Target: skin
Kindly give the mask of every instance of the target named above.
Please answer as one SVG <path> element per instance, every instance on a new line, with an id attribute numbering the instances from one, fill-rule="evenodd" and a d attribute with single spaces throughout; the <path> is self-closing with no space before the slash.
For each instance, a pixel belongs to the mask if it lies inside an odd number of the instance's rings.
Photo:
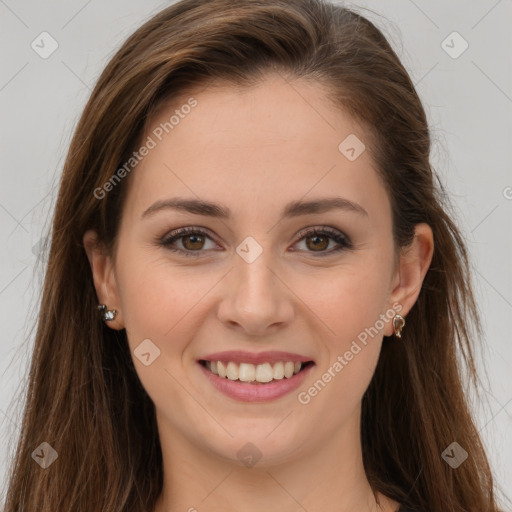
<path id="1" fill-rule="evenodd" d="M 255 87 L 211 86 L 193 94 L 198 104 L 132 171 L 115 254 L 109 256 L 91 230 L 85 234 L 84 241 L 99 301 L 119 313 L 109 327 L 126 330 L 131 351 L 147 338 L 160 349 L 160 354 L 148 367 L 133 357 L 138 376 L 155 405 L 164 463 L 164 487 L 154 512 L 175 510 L 226 511 L 318 511 L 327 512 L 396 511 L 399 504 L 380 494 L 374 495 L 364 472 L 359 437 L 361 402 L 376 367 L 382 343 L 403 343 L 393 335 L 391 321 L 306 405 L 298 403 L 297 392 L 308 389 L 350 346 L 357 336 L 398 303 L 405 318 L 418 296 L 433 253 L 433 235 L 428 224 L 417 225 L 413 243 L 394 264 L 390 201 L 367 150 L 351 162 L 337 148 L 350 133 L 365 141 L 364 131 L 346 114 L 330 105 L 320 84 L 298 80 L 287 82 L 278 74 L 270 74 Z M 299 390 L 267 403 L 244 403 L 230 399 L 216 390 L 203 375 L 195 359 L 213 352 L 234 349 L 251 351 L 284 350 L 308 356 L 317 363 Z M 216 201 L 233 210 L 231 219 L 218 219 L 165 208 L 142 219 L 141 214 L 157 200 L 179 197 Z M 281 220 L 280 213 L 289 201 L 314 199 L 340 196 L 363 206 L 368 216 L 340 209 Z M 315 247 L 315 236 L 297 237 L 302 229 L 329 226 L 349 236 L 355 247 L 321 257 L 339 245 L 332 238 L 322 238 Z M 195 253 L 190 257 L 177 254 L 157 242 L 175 229 L 187 226 L 200 227 L 210 233 L 198 242 L 189 236 L 173 242 L 175 247 Z M 235 250 L 248 235 L 254 238 L 264 250 L 256 260 L 248 264 Z M 261 452 L 261 459 L 252 467 L 246 467 L 236 454 L 249 441 Z M 151 119 L 151 128 L 164 121 L 190 97 L 190 93 Z"/>

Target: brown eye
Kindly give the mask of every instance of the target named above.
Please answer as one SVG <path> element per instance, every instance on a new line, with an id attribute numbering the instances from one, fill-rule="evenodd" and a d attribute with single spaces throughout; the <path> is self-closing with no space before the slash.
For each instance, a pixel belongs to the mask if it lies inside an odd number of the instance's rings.
<path id="1" fill-rule="evenodd" d="M 204 237 L 200 235 L 194 234 L 196 235 L 186 235 L 181 237 L 183 246 L 188 250 L 195 250 L 202 249 L 202 248 L 204 244 Z M 186 243 L 187 241 L 188 239 L 191 243 Z"/>
<path id="2" fill-rule="evenodd" d="M 304 241 L 306 247 L 305 252 L 314 253 L 319 257 L 332 255 L 341 251 L 352 248 L 352 243 L 349 238 L 340 231 L 327 227 L 305 230 L 300 233 L 300 242 Z M 188 227 L 176 230 L 159 240 L 159 244 L 171 251 L 187 256 L 199 256 L 206 252 L 205 245 L 209 240 L 215 245 L 213 240 L 206 231 L 198 228 Z M 330 250 L 326 250 L 332 241 L 337 243 L 339 247 L 335 247 Z"/>
<path id="3" fill-rule="evenodd" d="M 329 237 L 322 235 L 315 235 L 307 237 L 306 236 L 306 240 L 311 240 L 311 243 L 306 242 L 307 247 L 313 250 L 325 250 L 329 245 Z"/>
<path id="4" fill-rule="evenodd" d="M 306 252 L 314 253 L 318 256 L 322 257 L 331 255 L 340 251 L 352 248 L 352 243 L 348 237 L 341 232 L 328 227 L 303 230 L 299 235 L 302 237 L 299 241 L 300 242 L 304 241 L 306 248 Z M 330 250 L 326 250 L 332 240 L 339 245 Z"/>
<path id="5" fill-rule="evenodd" d="M 159 240 L 159 244 L 171 251 L 187 256 L 198 256 L 206 252 L 205 246 L 209 240 L 215 247 L 215 244 L 211 238 L 206 232 L 198 228 L 189 227 L 185 228 L 182 228 L 172 232 Z"/>

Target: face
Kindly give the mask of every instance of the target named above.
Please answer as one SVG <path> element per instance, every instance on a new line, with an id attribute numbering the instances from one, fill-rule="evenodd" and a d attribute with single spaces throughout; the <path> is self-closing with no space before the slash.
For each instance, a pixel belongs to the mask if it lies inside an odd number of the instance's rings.
<path id="1" fill-rule="evenodd" d="M 198 449 L 243 464 L 244 450 L 261 458 L 259 465 L 289 460 L 318 448 L 336 433 L 358 430 L 361 399 L 373 376 L 384 335 L 392 335 L 391 319 L 396 312 L 403 315 L 416 299 L 412 290 L 425 271 L 409 273 L 417 277 L 406 282 L 394 262 L 390 200 L 370 158 L 367 137 L 355 121 L 328 103 L 321 85 L 303 81 L 288 82 L 271 75 L 254 88 L 210 87 L 181 98 L 152 119 L 144 140 L 152 147 L 131 174 L 114 260 L 107 259 L 102 281 L 96 280 L 98 294 L 120 313 L 111 327 L 125 327 L 136 370 L 156 409 L 160 433 L 189 442 Z M 205 201 L 210 206 L 196 207 L 190 202 Z M 210 370 L 200 361 L 214 361 Z M 254 378 L 270 383 L 247 382 Z"/>

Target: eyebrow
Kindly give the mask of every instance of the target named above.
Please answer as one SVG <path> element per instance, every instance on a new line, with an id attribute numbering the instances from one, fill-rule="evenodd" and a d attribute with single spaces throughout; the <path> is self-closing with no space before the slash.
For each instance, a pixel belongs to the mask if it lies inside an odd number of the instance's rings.
<path id="1" fill-rule="evenodd" d="M 142 213 L 141 218 L 147 217 L 157 212 L 169 209 L 187 212 L 192 214 L 212 217 L 222 219 L 228 219 L 232 216 L 230 209 L 220 204 L 203 200 L 182 198 L 177 198 L 162 200 L 157 201 Z M 282 213 L 282 218 L 294 218 L 302 215 L 323 213 L 335 209 L 357 213 L 364 216 L 369 217 L 368 213 L 362 206 L 347 199 L 339 197 L 317 199 L 309 201 L 293 201 L 287 204 Z"/>

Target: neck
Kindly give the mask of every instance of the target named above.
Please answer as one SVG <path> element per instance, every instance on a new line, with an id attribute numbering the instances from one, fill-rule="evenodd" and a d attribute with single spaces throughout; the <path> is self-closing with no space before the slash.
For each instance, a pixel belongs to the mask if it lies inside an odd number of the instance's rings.
<path id="1" fill-rule="evenodd" d="M 262 510 L 278 510 L 282 512 L 294 512 L 298 510 L 330 512 L 395 512 L 399 504 L 382 495 L 374 493 L 367 479 L 363 465 L 359 433 L 359 417 L 355 416 L 343 431 L 307 449 L 302 447 L 279 458 L 262 458 L 253 467 L 246 467 L 237 460 L 229 459 L 193 442 L 176 431 L 171 431 L 171 426 L 162 420 L 158 420 L 164 465 L 164 484 L 154 512 L 189 511 L 228 512 L 242 510 L 246 512 L 258 512 Z M 234 445 L 241 448 L 245 443 L 239 439 Z"/>

